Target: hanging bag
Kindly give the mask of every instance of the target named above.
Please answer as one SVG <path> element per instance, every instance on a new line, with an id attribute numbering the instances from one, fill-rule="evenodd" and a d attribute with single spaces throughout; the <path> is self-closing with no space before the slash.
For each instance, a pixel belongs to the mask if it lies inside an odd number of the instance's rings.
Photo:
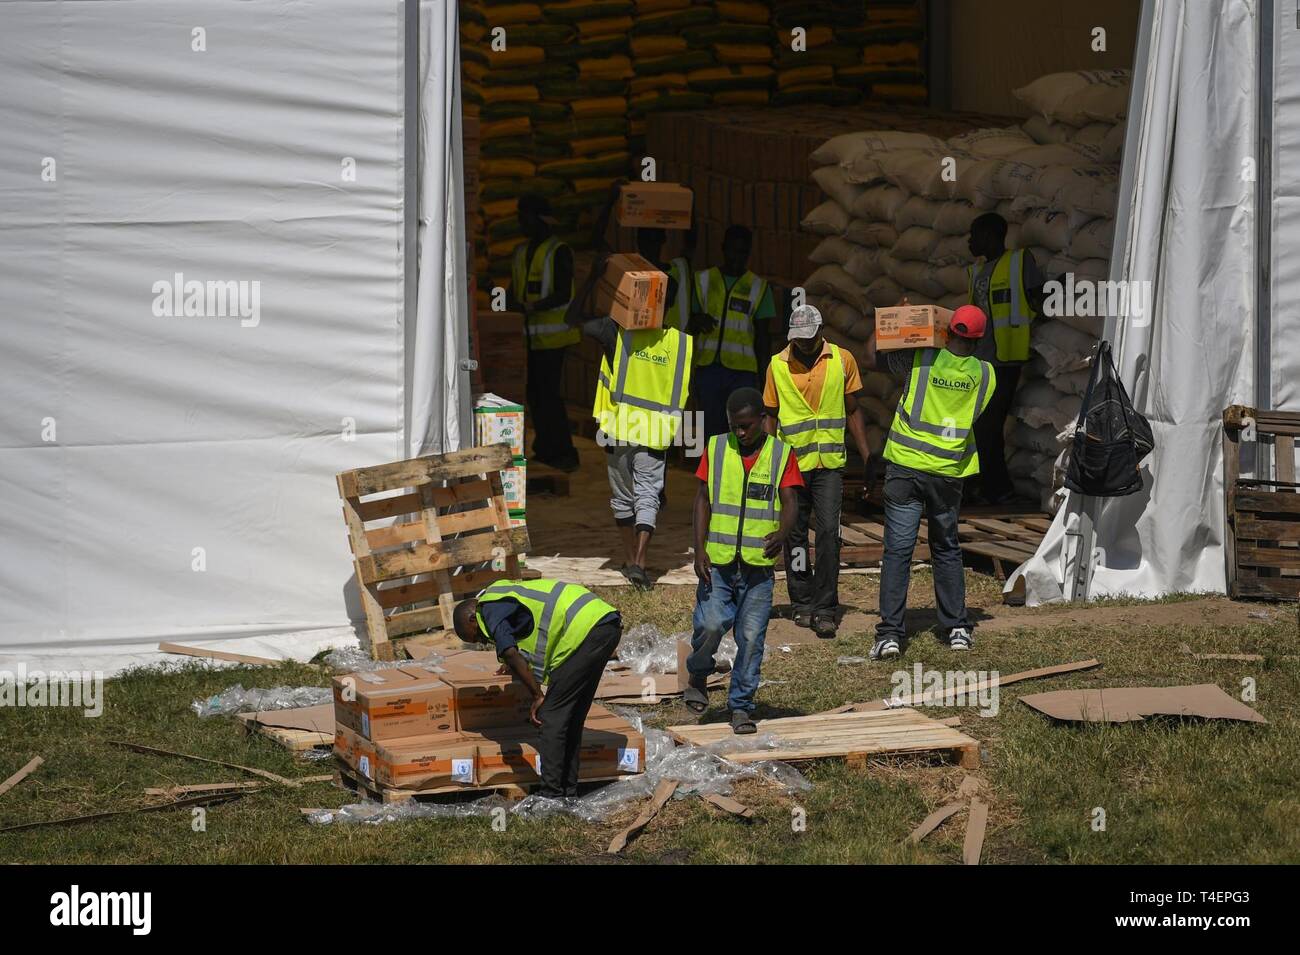
<path id="1" fill-rule="evenodd" d="M 1090 376 L 1075 430 L 1064 483 L 1072 491 L 1096 497 L 1113 497 L 1131 494 L 1143 488 L 1138 465 L 1154 446 L 1150 424 L 1132 406 L 1114 365 L 1109 342 L 1100 341 L 1094 354 Z"/>

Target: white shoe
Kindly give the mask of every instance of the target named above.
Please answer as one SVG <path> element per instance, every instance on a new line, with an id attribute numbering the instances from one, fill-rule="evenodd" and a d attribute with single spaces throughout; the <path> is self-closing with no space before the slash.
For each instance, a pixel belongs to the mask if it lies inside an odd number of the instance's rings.
<path id="1" fill-rule="evenodd" d="M 969 651 L 973 645 L 973 636 L 967 628 L 962 627 L 951 630 L 948 639 L 948 645 L 951 650 L 956 651 Z"/>

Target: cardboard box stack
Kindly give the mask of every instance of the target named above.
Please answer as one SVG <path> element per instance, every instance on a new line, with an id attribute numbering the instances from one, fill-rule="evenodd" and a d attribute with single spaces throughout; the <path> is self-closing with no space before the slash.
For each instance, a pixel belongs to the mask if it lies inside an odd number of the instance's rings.
<path id="1" fill-rule="evenodd" d="M 523 687 L 508 676 L 497 676 L 498 662 L 491 652 L 453 651 L 435 668 L 414 665 L 340 675 L 333 682 L 336 725 L 335 756 L 349 771 L 376 788 L 406 790 L 442 790 L 506 784 L 529 784 L 539 781 L 538 729 L 529 722 L 530 697 Z M 585 725 L 582 744 L 581 779 L 601 779 L 645 771 L 645 739 L 627 721 L 595 705 Z"/>

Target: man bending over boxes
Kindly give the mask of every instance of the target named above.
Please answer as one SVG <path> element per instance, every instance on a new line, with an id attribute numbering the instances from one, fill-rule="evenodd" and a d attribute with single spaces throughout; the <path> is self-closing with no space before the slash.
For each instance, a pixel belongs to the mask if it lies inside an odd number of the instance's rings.
<path id="1" fill-rule="evenodd" d="M 707 708 L 707 678 L 714 670 L 716 653 L 724 635 L 734 628 L 738 650 L 732 671 L 728 701 L 733 732 L 745 735 L 756 731 L 752 715 L 772 602 L 775 558 L 791 530 L 797 513 L 796 487 L 803 485 L 797 462 L 791 448 L 763 428 L 763 398 L 756 388 L 742 388 L 732 393 L 725 404 L 730 430 L 711 439 L 696 476 L 701 480 L 694 507 L 695 570 L 699 579 L 693 623 L 692 652 L 687 661 L 689 680 L 683 700 L 691 711 L 701 713 Z"/>
<path id="2" fill-rule="evenodd" d="M 541 728 L 537 746 L 541 761 L 541 795 L 553 798 L 576 796 L 583 729 L 602 675 L 621 638 L 622 620 L 617 610 L 580 585 L 542 579 L 525 581 L 500 580 L 455 606 L 454 627 L 460 639 L 472 643 L 492 643 L 501 662 L 533 694 L 531 720 Z"/>

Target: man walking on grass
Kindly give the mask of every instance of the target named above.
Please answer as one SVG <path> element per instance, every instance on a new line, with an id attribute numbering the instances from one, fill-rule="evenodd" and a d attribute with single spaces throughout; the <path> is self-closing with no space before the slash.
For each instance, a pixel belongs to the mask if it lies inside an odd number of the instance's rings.
<path id="1" fill-rule="evenodd" d="M 711 439 L 696 475 L 701 481 L 694 504 L 695 571 L 699 580 L 693 622 L 692 651 L 687 661 L 689 681 L 683 700 L 692 711 L 700 714 L 708 707 L 707 678 L 714 672 L 716 653 L 723 637 L 733 628 L 738 649 L 731 674 L 728 704 L 733 732 L 745 735 L 756 731 L 752 716 L 772 602 L 775 559 L 792 527 L 796 512 L 795 489 L 803 483 L 792 449 L 764 429 L 762 397 L 754 387 L 733 391 L 725 405 L 730 430 Z"/>
<path id="2" fill-rule="evenodd" d="M 880 586 L 880 621 L 870 656 L 875 660 L 899 656 L 906 637 L 905 616 L 911 561 L 923 512 L 928 518 L 928 538 L 941 638 L 952 650 L 968 651 L 974 642 L 965 606 L 962 556 L 957 534 L 964 479 L 979 473 L 979 459 L 974 431 L 975 421 L 988 405 L 997 381 L 992 365 L 974 356 L 987 325 L 986 315 L 978 308 L 967 304 L 953 312 L 945 347 L 898 351 L 886 354 L 891 370 L 906 381 L 882 456 L 887 460 L 884 489 L 885 543 Z"/>

